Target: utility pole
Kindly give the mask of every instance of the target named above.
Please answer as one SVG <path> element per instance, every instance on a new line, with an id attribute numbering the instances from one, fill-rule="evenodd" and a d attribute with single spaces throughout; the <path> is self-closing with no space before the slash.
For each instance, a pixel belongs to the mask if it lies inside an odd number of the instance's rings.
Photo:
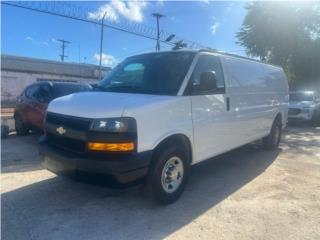
<path id="1" fill-rule="evenodd" d="M 64 55 L 66 54 L 65 53 L 66 44 L 70 44 L 70 42 L 66 40 L 60 39 L 56 40 L 60 42 L 61 42 L 62 46 L 61 44 L 62 53 L 60 54 L 61 60 L 61 62 L 64 62 L 64 59 L 69 56 Z"/>
<path id="2" fill-rule="evenodd" d="M 157 38 L 156 47 L 156 51 L 159 51 L 160 49 L 160 36 L 159 23 L 159 19 L 165 16 L 166 15 L 159 14 L 161 13 L 152 13 L 152 16 L 156 18 L 157 24 Z"/>
<path id="3" fill-rule="evenodd" d="M 102 60 L 103 44 L 103 40 L 104 26 L 104 22 L 107 12 L 105 12 L 101 20 L 101 27 L 100 42 L 100 52 L 99 67 L 99 80 L 103 79 L 102 78 Z"/>

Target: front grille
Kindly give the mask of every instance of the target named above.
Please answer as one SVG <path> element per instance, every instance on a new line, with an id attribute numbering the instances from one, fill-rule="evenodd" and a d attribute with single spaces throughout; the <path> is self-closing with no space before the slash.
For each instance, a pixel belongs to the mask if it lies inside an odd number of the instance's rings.
<path id="1" fill-rule="evenodd" d="M 89 130 L 92 120 L 87 118 L 76 117 L 53 113 L 48 112 L 46 118 L 46 122 L 49 123 L 57 125 L 60 125 L 68 128 L 72 128 L 72 129 L 85 131 Z"/>
<path id="2" fill-rule="evenodd" d="M 294 108 L 290 108 L 288 113 L 290 114 L 288 115 L 297 115 L 301 113 L 301 109 Z"/>
<path id="3" fill-rule="evenodd" d="M 46 137 L 49 144 L 55 147 L 65 150 L 78 153 L 84 153 L 86 149 L 86 143 L 83 141 L 64 137 L 50 133 L 47 133 Z"/>
<path id="4" fill-rule="evenodd" d="M 61 126 L 66 129 L 71 129 L 80 131 L 85 132 L 89 130 L 92 120 L 88 118 L 85 118 L 70 116 L 48 112 L 46 118 L 46 123 L 51 124 L 55 126 Z M 61 135 L 59 135 L 55 132 L 47 132 L 47 140 L 49 144 L 60 149 L 66 150 L 71 152 L 84 153 L 86 150 L 86 142 L 79 139 L 76 139 Z"/>

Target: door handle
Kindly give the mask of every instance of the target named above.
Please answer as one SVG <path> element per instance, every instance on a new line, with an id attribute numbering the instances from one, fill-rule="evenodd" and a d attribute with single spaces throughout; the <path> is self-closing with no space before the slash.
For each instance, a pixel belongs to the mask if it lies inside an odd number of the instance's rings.
<path id="1" fill-rule="evenodd" d="M 226 110 L 229 111 L 230 109 L 230 98 L 228 97 L 226 97 Z"/>

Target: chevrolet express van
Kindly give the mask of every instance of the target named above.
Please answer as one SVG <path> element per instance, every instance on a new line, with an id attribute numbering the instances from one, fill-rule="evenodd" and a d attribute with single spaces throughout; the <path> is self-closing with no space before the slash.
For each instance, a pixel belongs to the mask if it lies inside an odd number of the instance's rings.
<path id="1" fill-rule="evenodd" d="M 281 136 L 281 130 L 286 126 L 288 107 L 288 85 L 284 72 L 280 67 L 268 65 L 254 60 L 228 54 L 204 50 L 198 51 L 185 50 L 150 53 L 129 57 L 112 70 L 110 74 L 98 84 L 95 91 L 71 94 L 54 100 L 48 106 L 45 124 L 46 131 L 40 143 L 40 152 L 43 156 L 43 163 L 46 168 L 58 174 L 77 172 L 112 175 L 118 182 L 125 183 L 144 178 L 148 189 L 159 202 L 165 204 L 171 203 L 178 199 L 184 190 L 190 170 L 190 166 L 254 141 L 260 139 L 264 148 L 270 150 L 278 147 Z"/>

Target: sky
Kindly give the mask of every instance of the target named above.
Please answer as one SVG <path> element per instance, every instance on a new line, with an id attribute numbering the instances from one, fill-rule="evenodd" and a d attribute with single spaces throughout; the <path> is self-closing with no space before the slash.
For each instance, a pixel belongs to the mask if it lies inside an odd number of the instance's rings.
<path id="1" fill-rule="evenodd" d="M 120 0 L 91 2 L 90 1 L 72 2 L 66 3 L 79 7 L 81 15 L 90 20 L 100 21 L 102 15 L 106 12 L 106 22 L 117 25 L 121 23 L 130 24 L 146 25 L 156 29 L 156 20 L 150 15 L 156 11 L 165 15 L 160 21 L 160 29 L 185 39 L 222 51 L 245 55 L 244 49 L 236 43 L 235 33 L 239 31 L 246 13 L 245 2 L 219 1 L 145 1 L 133 1 L 127 2 Z M 64 39 L 70 41 L 66 48 L 67 62 L 99 64 L 100 38 L 100 26 L 95 24 L 75 20 L 46 14 L 1 4 L 1 53 L 22 56 L 54 60 L 60 60 L 61 46 L 57 39 Z M 155 50 L 155 41 L 105 27 L 104 30 L 103 51 L 102 63 L 106 66 L 113 66 L 127 57 L 132 55 Z M 166 44 L 161 44 L 161 50 L 166 50 L 172 48 Z M 65 9 L 65 5 L 57 3 L 55 7 Z"/>

